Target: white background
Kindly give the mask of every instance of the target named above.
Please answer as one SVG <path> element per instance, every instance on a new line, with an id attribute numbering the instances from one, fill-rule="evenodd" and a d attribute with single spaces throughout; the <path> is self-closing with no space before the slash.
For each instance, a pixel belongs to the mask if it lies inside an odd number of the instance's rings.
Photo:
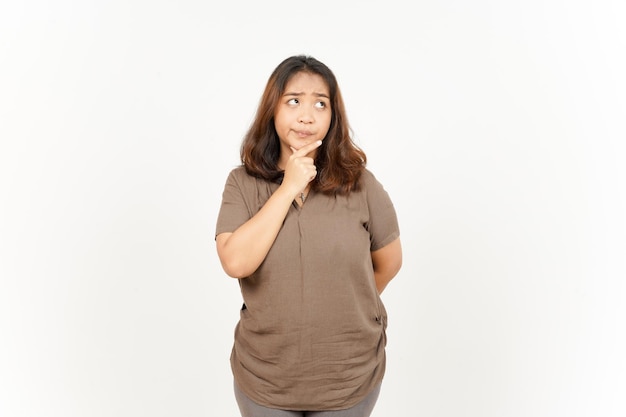
<path id="1" fill-rule="evenodd" d="M 477 417 L 626 416 L 626 165 L 626 7 L 623 1 L 532 0 L 522 1 L 256 1 L 242 2 L 117 0 L 113 1 L 4 1 L 0 7 L 0 416 L 126 417 L 237 416 L 228 359 L 240 303 L 238 284 L 223 273 L 216 256 L 213 235 L 224 180 L 238 162 L 238 150 L 271 70 L 288 55 L 308 53 L 328 64 L 339 80 L 357 143 L 368 153 L 370 167 L 389 192 L 398 210 L 405 256 L 404 268 L 382 296 L 389 313 L 388 371 L 374 417 L 406 416 Z"/>

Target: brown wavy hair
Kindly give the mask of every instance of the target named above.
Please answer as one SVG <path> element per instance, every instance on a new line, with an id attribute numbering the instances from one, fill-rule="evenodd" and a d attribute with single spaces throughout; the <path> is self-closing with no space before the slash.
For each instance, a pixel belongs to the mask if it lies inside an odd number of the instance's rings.
<path id="1" fill-rule="evenodd" d="M 299 55 L 287 58 L 276 67 L 268 80 L 254 119 L 243 140 L 240 150 L 241 161 L 249 175 L 276 182 L 281 182 L 285 172 L 279 168 L 280 144 L 274 123 L 275 110 L 289 80 L 297 73 L 304 72 L 320 75 L 325 81 L 329 89 L 332 116 L 329 129 L 316 154 L 315 163 L 318 174 L 311 184 L 312 189 L 328 194 L 346 194 L 359 188 L 359 180 L 367 161 L 366 155 L 353 141 L 341 93 L 335 75 L 326 65 L 311 56 Z"/>

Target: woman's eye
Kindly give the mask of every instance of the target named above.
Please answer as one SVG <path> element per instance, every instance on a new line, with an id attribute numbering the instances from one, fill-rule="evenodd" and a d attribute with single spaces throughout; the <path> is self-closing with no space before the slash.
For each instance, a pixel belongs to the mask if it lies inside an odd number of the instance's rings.
<path id="1" fill-rule="evenodd" d="M 291 105 L 295 105 L 298 104 L 298 99 L 294 98 L 288 100 L 287 104 Z"/>
<path id="2" fill-rule="evenodd" d="M 322 101 L 318 102 L 316 104 L 317 109 L 318 108 L 324 108 L 326 107 L 326 103 Z"/>

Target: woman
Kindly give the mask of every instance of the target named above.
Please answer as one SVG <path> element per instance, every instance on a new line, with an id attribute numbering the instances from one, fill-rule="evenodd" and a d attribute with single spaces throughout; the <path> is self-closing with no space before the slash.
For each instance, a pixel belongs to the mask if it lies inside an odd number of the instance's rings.
<path id="1" fill-rule="evenodd" d="M 292 56 L 280 63 L 269 78 L 254 120 L 241 145 L 241 166 L 231 171 L 226 182 L 216 228 L 217 252 L 224 270 L 231 277 L 238 278 L 244 302 L 231 356 L 236 396 L 242 416 L 369 416 L 376 401 L 385 370 L 386 312 L 379 295 L 401 267 L 402 255 L 396 213 L 387 193 L 366 166 L 366 155 L 352 140 L 341 94 L 335 76 L 326 65 L 309 56 Z"/>

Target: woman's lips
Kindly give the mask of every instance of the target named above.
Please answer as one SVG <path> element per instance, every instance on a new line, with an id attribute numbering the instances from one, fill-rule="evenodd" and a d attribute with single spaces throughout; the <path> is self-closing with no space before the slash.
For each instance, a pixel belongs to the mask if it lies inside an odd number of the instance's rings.
<path id="1" fill-rule="evenodd" d="M 313 136 L 313 132 L 307 131 L 295 131 L 296 135 L 301 138 L 306 138 L 311 136 L 312 134 Z"/>

